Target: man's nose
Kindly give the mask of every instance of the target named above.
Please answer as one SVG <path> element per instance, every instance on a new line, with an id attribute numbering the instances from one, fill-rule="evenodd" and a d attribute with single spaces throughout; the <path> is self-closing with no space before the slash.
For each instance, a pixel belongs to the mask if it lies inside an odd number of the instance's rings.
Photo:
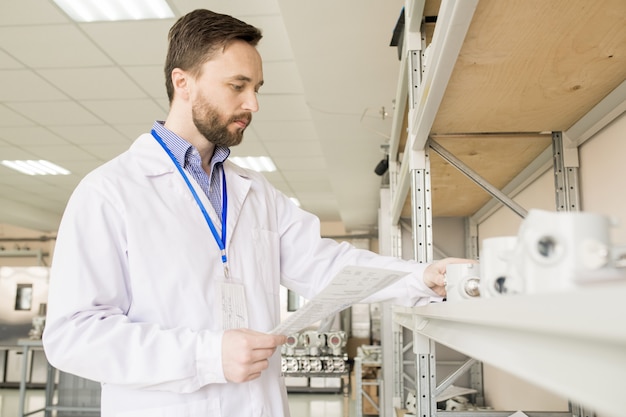
<path id="1" fill-rule="evenodd" d="M 245 100 L 242 105 L 243 110 L 245 110 L 251 112 L 256 112 L 259 110 L 259 106 L 257 94 L 256 92 L 246 94 Z"/>

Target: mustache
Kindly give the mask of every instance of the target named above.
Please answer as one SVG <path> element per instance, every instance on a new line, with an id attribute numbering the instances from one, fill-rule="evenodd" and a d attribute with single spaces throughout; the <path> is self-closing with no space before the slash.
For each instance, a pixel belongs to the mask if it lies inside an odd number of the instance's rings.
<path id="1" fill-rule="evenodd" d="M 230 118 L 229 123 L 244 120 L 248 126 L 251 122 L 252 118 L 252 114 L 250 113 L 243 113 L 239 115 L 236 115 Z"/>

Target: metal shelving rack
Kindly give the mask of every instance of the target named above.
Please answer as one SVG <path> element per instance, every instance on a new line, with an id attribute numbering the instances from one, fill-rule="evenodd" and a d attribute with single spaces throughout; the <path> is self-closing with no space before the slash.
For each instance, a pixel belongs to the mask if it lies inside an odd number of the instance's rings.
<path id="1" fill-rule="evenodd" d="M 45 417 L 75 415 L 78 413 L 85 416 L 91 416 L 96 417 L 100 415 L 99 398 L 99 384 L 76 377 L 67 375 L 71 382 L 77 382 L 84 388 L 86 383 L 93 391 L 93 387 L 97 387 L 97 392 L 92 392 L 89 397 L 95 397 L 97 400 L 97 405 L 88 405 L 89 401 L 85 398 L 80 397 L 85 394 L 81 390 L 76 390 L 76 392 L 64 393 L 63 398 L 58 398 L 55 404 L 55 397 L 62 397 L 59 393 L 59 371 L 47 363 L 47 376 L 45 384 L 44 407 L 34 410 L 27 410 L 26 405 L 27 371 L 28 367 L 26 359 L 22 362 L 21 379 L 19 390 L 18 411 L 17 417 L 24 417 L 32 415 L 44 415 Z M 43 351 L 43 346 L 41 340 L 21 339 L 17 344 L 22 348 L 23 358 L 28 358 L 31 351 Z M 65 390 L 70 387 L 64 387 Z"/>
<path id="2" fill-rule="evenodd" d="M 626 404 L 621 388 L 626 376 L 626 332 L 621 331 L 626 317 L 626 309 L 619 309 L 626 292 L 626 282 L 606 282 L 592 285 L 573 292 L 470 300 L 411 308 L 383 306 L 383 372 L 385 383 L 381 415 L 393 416 L 395 407 L 404 399 L 406 381 L 415 385 L 417 392 L 417 415 L 421 417 L 446 416 L 483 416 L 502 417 L 512 415 L 509 411 L 469 412 L 437 411 L 434 395 L 444 387 L 436 385 L 436 341 L 478 360 L 488 363 L 584 405 L 570 404 L 570 410 L 562 412 L 525 412 L 529 416 L 593 416 L 591 409 L 617 416 L 623 414 Z M 497 205 L 507 206 L 523 218 L 526 212 L 509 197 L 509 193 L 527 184 L 541 167 L 544 173 L 551 165 L 554 171 L 557 210 L 567 211 L 580 209 L 578 198 L 578 147 L 626 109 L 626 81 L 622 83 L 566 131 L 552 133 L 552 149 L 545 151 L 501 191 L 488 183 L 430 138 L 430 132 L 479 0 L 442 0 L 432 41 L 427 49 L 422 21 L 426 0 L 407 0 L 405 7 L 404 39 L 389 150 L 390 189 L 381 192 L 381 248 L 388 248 L 386 254 L 402 255 L 399 222 L 407 197 L 411 202 L 414 260 L 427 262 L 433 259 L 432 220 L 429 153 L 433 151 L 464 173 L 494 198 L 466 222 L 467 257 L 477 256 L 476 220 Z M 415 373 L 407 372 L 404 356 L 410 348 L 415 357 Z M 406 116 L 408 137 L 403 150 L 399 149 Z"/>

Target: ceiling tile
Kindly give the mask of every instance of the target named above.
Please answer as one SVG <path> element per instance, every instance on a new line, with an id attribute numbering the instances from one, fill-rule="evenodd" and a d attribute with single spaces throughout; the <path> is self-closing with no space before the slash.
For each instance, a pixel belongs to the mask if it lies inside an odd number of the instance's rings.
<path id="1" fill-rule="evenodd" d="M 17 1 L 4 1 L 0 2 L 0 26 L 30 25 L 60 23 L 65 23 L 69 21 L 65 14 L 60 11 L 51 1 L 33 0 L 21 0 Z"/>
<path id="2" fill-rule="evenodd" d="M 264 142 L 269 141 L 283 141 L 292 140 L 301 142 L 308 140 L 318 140 L 318 135 L 316 131 L 315 126 L 312 120 L 258 120 L 254 119 L 253 123 L 250 126 Z"/>
<path id="3" fill-rule="evenodd" d="M 287 140 L 285 141 L 265 141 L 264 143 L 270 156 L 275 157 L 291 156 L 296 155 L 319 156 L 324 155 L 318 141 L 308 141 L 302 142 L 294 140 L 291 141 Z"/>
<path id="4" fill-rule="evenodd" d="M 250 138 L 246 135 L 240 145 L 231 148 L 231 156 L 269 156 L 268 152 L 266 148 L 263 143 L 257 140 Z"/>
<path id="5" fill-rule="evenodd" d="M 302 204 L 307 206 L 306 210 L 313 210 L 317 213 L 326 211 L 325 215 L 327 216 L 331 213 L 337 216 L 338 208 L 338 204 L 332 193 L 298 192 L 298 198 Z"/>
<path id="6" fill-rule="evenodd" d="M 5 199 L 5 200 L 0 199 L 0 214 L 5 224 L 14 225 L 19 225 L 30 232 L 32 231 L 40 233 L 55 233 L 61 217 L 58 210 L 54 209 L 44 211 L 35 209 L 23 204 L 17 204 Z"/>
<path id="7" fill-rule="evenodd" d="M 90 172 L 103 163 L 103 161 L 100 161 L 95 159 L 89 160 L 83 160 L 63 161 L 63 167 L 69 170 L 75 177 L 80 178 L 84 177 L 88 173 Z"/>
<path id="8" fill-rule="evenodd" d="M 62 183 L 67 183 L 67 178 L 71 178 L 71 175 L 49 175 L 45 176 L 40 176 L 34 177 L 42 184 L 40 185 L 41 191 L 34 195 L 39 198 L 44 197 L 47 199 L 51 198 L 56 201 L 66 200 L 67 196 L 67 187 Z M 24 193 L 24 195 L 20 197 L 21 200 L 38 202 L 37 198 L 28 200 L 28 196 L 34 193 Z M 76 181 L 75 179 L 71 182 L 75 185 Z M 62 197 L 58 198 L 60 194 Z"/>
<path id="9" fill-rule="evenodd" d="M 31 127 L 20 127 L 0 128 L 0 137 L 7 142 L 23 148 L 30 145 L 44 146 L 49 145 L 64 145 L 68 143 L 61 137 L 55 134 L 49 130 L 38 126 L 33 126 Z"/>
<path id="10" fill-rule="evenodd" d="M 284 177 L 280 171 L 275 171 L 273 172 L 263 172 L 263 176 L 270 181 L 274 183 L 275 182 L 283 182 L 287 183 Z"/>
<path id="11" fill-rule="evenodd" d="M 290 170 L 285 172 L 287 180 L 291 183 L 296 183 L 301 182 L 313 180 L 328 181 L 329 175 L 327 170 L 323 167 L 319 167 L 314 169 Z"/>
<path id="12" fill-rule="evenodd" d="M 298 194 L 311 193 L 332 193 L 333 190 L 329 181 L 324 179 L 325 175 L 321 178 L 316 178 L 315 176 L 311 176 L 305 181 L 295 181 L 291 179 L 291 174 L 289 174 L 290 178 L 289 183 L 292 188 L 298 190 Z"/>
<path id="13" fill-rule="evenodd" d="M 67 141 L 71 143 L 79 145 L 90 144 L 108 144 L 114 142 L 123 142 L 130 143 L 130 141 L 123 135 L 108 125 L 84 125 L 80 126 L 51 126 L 49 129 Z"/>
<path id="14" fill-rule="evenodd" d="M 53 101 L 55 102 L 7 103 L 8 106 L 14 110 L 40 124 L 48 126 L 76 124 L 76 125 L 87 124 L 100 124 L 101 120 L 99 119 L 83 107 L 72 101 Z"/>
<path id="15" fill-rule="evenodd" d="M 280 94 L 304 94 L 303 86 L 296 65 L 294 61 L 282 61 L 280 62 L 266 62 L 263 66 L 264 83 L 261 89 L 263 95 Z"/>
<path id="16" fill-rule="evenodd" d="M 133 80 L 139 86 L 148 94 L 152 97 L 167 100 L 167 94 L 165 84 L 165 80 L 163 64 L 159 65 L 131 66 L 125 66 L 124 70 Z"/>
<path id="17" fill-rule="evenodd" d="M 326 165 L 325 161 L 323 157 L 305 157 L 307 156 L 297 157 L 291 156 L 289 157 L 278 157 L 273 159 L 277 167 L 283 172 L 287 171 L 300 170 L 316 170 L 325 169 Z"/>
<path id="18" fill-rule="evenodd" d="M 293 191 L 287 182 L 283 181 L 279 179 L 272 179 L 268 178 L 268 179 L 273 186 L 281 192 L 289 197 L 293 197 L 294 195 Z"/>
<path id="19" fill-rule="evenodd" d="M 260 109 L 258 113 L 254 115 L 255 120 L 306 120 L 310 119 L 310 113 L 304 95 L 265 95 L 261 93 L 258 97 Z"/>
<path id="20" fill-rule="evenodd" d="M 32 71 L 27 69 L 20 70 L 0 70 L 0 100 L 7 102 L 8 101 L 38 101 L 61 100 L 68 98 L 64 94 L 48 82 Z M 28 85 L 28 89 L 23 87 Z"/>
<path id="21" fill-rule="evenodd" d="M 87 152 L 98 157 L 98 159 L 105 161 L 113 158 L 128 150 L 129 146 L 127 143 L 119 144 L 95 144 L 83 145 L 82 148 Z"/>
<path id="22" fill-rule="evenodd" d="M 323 221 L 336 221 L 341 220 L 339 214 L 339 206 L 333 193 L 313 192 L 298 192 L 297 197 L 301 203 L 304 209 L 314 212 Z"/>
<path id="23" fill-rule="evenodd" d="M 126 138 L 130 141 L 129 144 L 137 139 L 140 135 L 145 134 L 149 134 L 153 124 L 155 120 L 159 120 L 159 118 L 155 117 L 146 123 L 138 124 L 113 124 L 114 129 L 127 137 Z M 164 117 L 160 119 L 160 120 L 164 120 Z"/>
<path id="24" fill-rule="evenodd" d="M 243 138 L 243 142 L 258 142 L 261 140 L 260 139 L 254 130 L 249 127 L 251 126 L 248 126 L 245 130 Z M 253 115 L 253 119 L 254 121 L 254 117 Z"/>
<path id="25" fill-rule="evenodd" d="M 264 62 L 293 60 L 294 56 L 286 29 L 281 15 L 273 15 L 271 16 L 250 16 L 244 20 L 248 23 L 262 30 L 263 36 L 258 45 L 258 50 Z"/>
<path id="26" fill-rule="evenodd" d="M 6 51 L 19 61 L 32 68 L 84 67 L 102 66 L 111 65 L 111 60 L 88 38 L 73 24 L 66 25 L 27 26 L 13 27 L 0 27 L 0 47 Z"/>
<path id="27" fill-rule="evenodd" d="M 41 184 L 40 180 L 41 176 L 35 176 L 23 174 L 19 172 L 4 166 L 5 165 L 0 165 L 0 183 L 12 186 L 16 188 L 22 192 L 26 189 L 35 186 L 40 186 Z M 9 198 L 12 196 L 5 196 Z M 9 159 L 14 159 L 12 158 L 6 158 Z"/>
<path id="28" fill-rule="evenodd" d="M 28 203 L 33 205 L 37 207 L 46 207 L 49 199 L 53 196 L 62 195 L 67 198 L 67 191 L 57 187 L 47 184 L 39 184 L 33 186 L 37 189 L 41 189 L 46 191 L 35 193 L 29 192 L 26 190 L 27 192 L 18 194 L 14 194 L 12 197 L 15 201 L 20 201 Z"/>
<path id="29" fill-rule="evenodd" d="M 0 69 L 13 69 L 24 68 L 24 66 L 18 61 L 2 50 L 0 50 Z"/>
<path id="30" fill-rule="evenodd" d="M 219 0 L 171 0 L 170 2 L 177 12 L 184 14 L 193 10 L 203 8 L 211 10 L 217 13 L 228 14 L 244 20 L 243 18 L 249 16 L 273 14 L 279 14 L 280 11 L 277 0 L 257 0 L 253 1 L 245 0 L 231 0 L 227 1 Z"/>
<path id="31" fill-rule="evenodd" d="M 26 150 L 40 158 L 49 160 L 51 162 L 64 166 L 64 161 L 81 160 L 97 161 L 97 155 L 93 155 L 74 145 L 37 146 L 31 145 L 22 147 Z"/>
<path id="32" fill-rule="evenodd" d="M 24 117 L 16 112 L 1 104 L 0 105 L 0 127 L 21 126 L 26 126 L 33 125 L 33 122 Z"/>
<path id="33" fill-rule="evenodd" d="M 336 222 L 338 223 L 345 224 L 339 213 L 337 205 L 333 205 L 309 204 L 303 204 L 302 208 L 311 212 L 316 213 L 318 217 L 322 223 Z"/>
<path id="34" fill-rule="evenodd" d="M 1 148 L 2 155 L 1 159 L 12 160 L 16 160 L 39 159 L 36 155 L 23 149 L 16 147 L 5 147 Z M 0 178 L 3 177 L 4 173 L 7 170 L 13 171 L 8 168 L 3 166 L 1 166 L 3 174 L 0 174 Z"/>
<path id="35" fill-rule="evenodd" d="M 168 100 L 167 100 L 164 95 L 164 99 L 159 99 L 157 96 L 154 100 L 155 102 L 160 108 L 163 112 L 164 116 L 163 117 L 165 120 L 165 117 L 168 113 L 170 108 Z"/>
<path id="36" fill-rule="evenodd" d="M 7 184 L 1 184 L 0 182 L 0 196 L 10 196 L 16 189 L 13 187 Z M 0 225 L 0 235 L 2 235 L 2 228 Z M 0 172 L 1 176 L 2 172 Z"/>
<path id="37" fill-rule="evenodd" d="M 146 97 L 146 93 L 139 88 L 130 77 L 125 74 L 117 67 L 99 67 L 97 68 L 84 68 L 80 69 L 76 68 L 41 70 L 37 71 L 41 76 L 57 87 L 69 96 L 77 100 L 86 99 L 115 99 L 142 98 Z"/>
<path id="38" fill-rule="evenodd" d="M 83 101 L 82 104 L 92 111 L 94 114 L 98 114 L 105 122 L 113 124 L 119 123 L 122 124 L 126 123 L 133 124 L 143 121 L 146 123 L 146 128 L 151 127 L 154 120 L 160 120 L 165 118 L 166 114 L 157 106 L 153 100 L 131 100 Z"/>
<path id="39" fill-rule="evenodd" d="M 164 64 L 167 48 L 167 37 L 169 29 L 174 22 L 174 19 L 165 19 L 161 20 L 128 21 L 118 22 L 101 22 L 80 24 L 80 28 L 109 56 L 120 65 L 160 65 Z"/>

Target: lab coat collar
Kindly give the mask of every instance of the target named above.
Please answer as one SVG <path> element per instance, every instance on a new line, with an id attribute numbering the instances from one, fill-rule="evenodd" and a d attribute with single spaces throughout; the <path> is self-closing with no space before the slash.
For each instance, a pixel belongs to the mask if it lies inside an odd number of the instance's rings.
<path id="1" fill-rule="evenodd" d="M 224 163 L 224 171 L 226 174 L 226 180 L 228 188 L 228 210 L 227 233 L 227 249 L 229 246 L 230 240 L 239 221 L 242 208 L 251 186 L 251 180 L 246 170 L 227 160 Z"/>
<path id="2" fill-rule="evenodd" d="M 175 173 L 176 169 L 168 155 L 154 138 L 151 134 L 142 134 L 131 146 L 129 151 L 134 158 L 140 170 L 147 176 L 157 176 L 169 173 Z"/>
<path id="3" fill-rule="evenodd" d="M 143 134 L 131 145 L 130 152 L 141 171 L 147 176 L 158 176 L 170 174 L 178 174 L 178 171 L 167 154 L 151 134 Z M 228 204 L 227 237 L 226 247 L 228 248 L 230 241 L 239 219 L 242 208 L 251 186 L 251 180 L 248 171 L 227 160 L 223 164 L 228 189 Z M 206 198 L 202 198 L 206 201 L 205 207 L 211 214 L 212 219 L 216 219 L 217 217 L 213 208 Z M 197 191 L 203 196 L 202 191 L 198 187 Z M 185 186 L 182 182 L 180 186 Z"/>

